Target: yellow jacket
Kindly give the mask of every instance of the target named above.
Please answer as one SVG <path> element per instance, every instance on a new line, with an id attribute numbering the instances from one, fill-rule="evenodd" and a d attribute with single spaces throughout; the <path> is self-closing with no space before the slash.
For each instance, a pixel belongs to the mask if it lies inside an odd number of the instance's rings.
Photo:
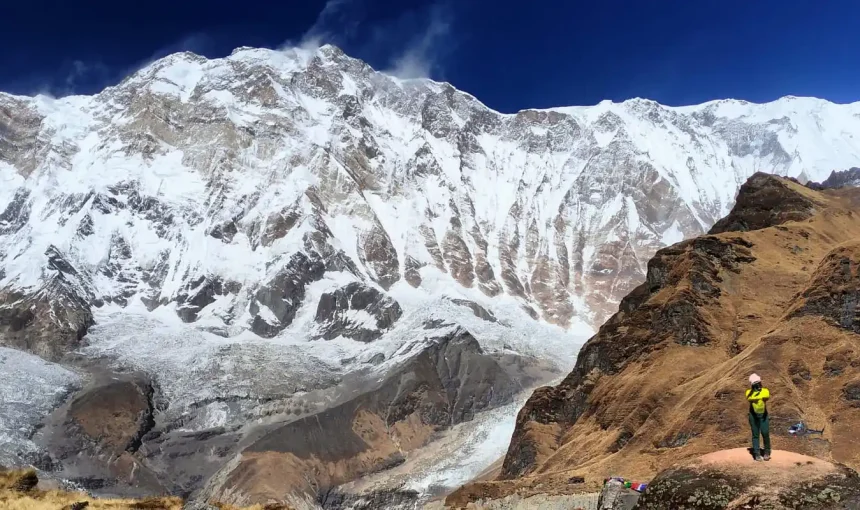
<path id="1" fill-rule="evenodd" d="M 751 412 L 752 411 L 757 414 L 765 414 L 766 410 L 766 402 L 770 397 L 770 393 L 766 387 L 758 391 L 754 391 L 751 389 L 747 389 L 745 393 L 747 399 L 750 403 Z"/>

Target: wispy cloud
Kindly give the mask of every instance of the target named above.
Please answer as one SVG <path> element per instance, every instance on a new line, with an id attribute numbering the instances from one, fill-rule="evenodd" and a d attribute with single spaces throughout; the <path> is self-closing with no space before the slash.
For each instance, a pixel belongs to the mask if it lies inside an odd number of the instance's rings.
<path id="1" fill-rule="evenodd" d="M 312 50 L 326 43 L 337 45 L 352 55 L 365 60 L 388 73 L 405 79 L 414 78 L 437 77 L 442 73 L 442 62 L 454 39 L 452 30 L 453 10 L 447 0 L 429 1 L 424 5 L 397 12 L 386 12 L 384 17 L 377 12 L 375 16 L 366 0 L 328 0 L 310 27 L 296 40 L 287 41 L 281 48 L 299 47 Z"/>
<path id="2" fill-rule="evenodd" d="M 313 25 L 306 30 L 298 43 L 304 47 L 321 45 L 323 42 L 332 41 L 336 39 L 350 37 L 357 26 L 357 20 L 349 21 L 348 11 L 359 3 L 355 0 L 328 0 L 317 17 Z"/>
<path id="3" fill-rule="evenodd" d="M 441 52 L 451 34 L 451 23 L 446 10 L 439 8 L 433 8 L 429 22 L 423 32 L 412 39 L 402 52 L 392 57 L 389 68 L 385 72 L 404 79 L 421 78 L 430 78 L 437 69 Z"/>
<path id="4" fill-rule="evenodd" d="M 401 8 L 396 5 L 383 9 L 372 0 L 327 0 L 311 25 L 293 40 L 285 42 L 284 46 L 312 49 L 327 43 L 335 44 L 352 56 L 365 60 L 374 67 L 401 78 L 443 78 L 445 58 L 456 43 L 456 32 L 453 28 L 455 10 L 453 0 L 421 0 L 406 2 Z M 41 93 L 56 96 L 98 92 L 107 86 L 113 85 L 158 60 L 173 53 L 185 51 L 206 55 L 218 46 L 217 41 L 205 33 L 196 32 L 166 45 L 132 63 L 121 66 L 108 65 L 96 58 L 82 58 L 69 61 L 49 76 L 29 76 L 20 79 L 11 86 L 22 93 Z"/>
<path id="5" fill-rule="evenodd" d="M 31 75 L 22 77 L 15 81 L 2 83 L 3 87 L 15 93 L 21 93 L 32 96 L 42 95 L 56 98 L 79 94 L 88 94 L 96 90 L 100 90 L 111 83 L 113 76 L 108 66 L 98 60 L 73 60 L 65 62 L 57 68 L 53 75 Z"/>
<path id="6" fill-rule="evenodd" d="M 356 33 L 362 19 L 363 0 L 328 0 L 320 11 L 312 25 L 297 38 L 288 39 L 277 48 L 283 50 L 298 47 L 303 49 L 314 50 L 325 44 L 334 44 L 340 46 L 347 46 Z"/>
<path id="7" fill-rule="evenodd" d="M 111 78 L 110 70 L 106 65 L 99 61 L 86 62 L 82 60 L 74 60 L 71 64 L 71 68 L 64 80 L 64 85 L 60 91 L 61 95 L 71 95 L 76 93 L 81 87 L 90 88 L 94 87 L 99 88 L 104 86 Z"/>
<path id="8" fill-rule="evenodd" d="M 90 94 L 98 92 L 109 86 L 118 83 L 128 76 L 149 65 L 155 61 L 170 54 L 183 51 L 190 51 L 203 54 L 211 44 L 211 39 L 203 33 L 194 33 L 161 48 L 130 66 L 110 67 L 97 58 L 83 58 L 66 61 L 52 75 L 33 75 L 20 78 L 16 81 L 3 83 L 3 87 L 19 93 L 30 95 L 45 95 L 53 97 L 61 97 L 78 94 Z"/>

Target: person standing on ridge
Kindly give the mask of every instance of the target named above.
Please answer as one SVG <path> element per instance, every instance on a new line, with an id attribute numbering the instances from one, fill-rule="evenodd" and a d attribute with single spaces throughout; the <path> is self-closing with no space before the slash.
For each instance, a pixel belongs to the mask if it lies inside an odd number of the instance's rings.
<path id="1" fill-rule="evenodd" d="M 752 452 L 756 461 L 770 461 L 771 447 L 769 432 L 769 421 L 766 404 L 770 397 L 770 393 L 768 389 L 762 387 L 762 378 L 756 374 L 752 374 L 749 378 L 751 388 L 746 390 L 746 397 L 749 403 L 749 421 L 752 432 Z M 759 436 L 763 438 L 764 446 L 763 457 L 760 449 Z"/>

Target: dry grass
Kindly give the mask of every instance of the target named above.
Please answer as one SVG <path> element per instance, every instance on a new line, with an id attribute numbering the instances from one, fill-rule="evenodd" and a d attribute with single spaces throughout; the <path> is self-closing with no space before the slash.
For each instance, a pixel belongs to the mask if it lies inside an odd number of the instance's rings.
<path id="1" fill-rule="evenodd" d="M 40 490 L 35 487 L 37 480 L 35 470 L 7 471 L 0 468 L 0 508 L 7 510 L 170 510 L 181 510 L 184 501 L 177 497 L 152 497 L 141 499 L 104 499 L 94 498 L 84 493 L 53 490 Z M 241 508 L 223 504 L 214 504 L 221 510 L 292 510 L 288 506 L 277 504 L 256 505 Z"/>
<path id="2" fill-rule="evenodd" d="M 808 219 L 748 232 L 728 232 L 707 237 L 712 244 L 727 245 L 740 238 L 755 258 L 730 269 L 714 256 L 715 276 L 703 271 L 695 272 L 693 245 L 683 243 L 655 258 L 665 279 L 656 293 L 643 293 L 646 300 L 634 311 L 621 313 L 590 341 L 591 347 L 606 345 L 602 355 L 608 360 L 617 354 L 617 372 L 599 375 L 598 369 L 551 390 L 542 390 L 530 399 L 530 415 L 541 418 L 519 420 L 513 439 L 520 441 L 508 451 L 510 458 L 531 470 L 511 480 L 482 481 L 466 485 L 446 501 L 473 501 L 482 497 L 500 497 L 515 492 L 525 495 L 563 493 L 582 487 L 567 482 L 572 476 L 584 476 L 588 487 L 600 483 L 603 477 L 617 474 L 645 481 L 667 467 L 714 451 L 748 446 L 747 405 L 743 396 L 749 373 L 759 373 L 774 396 L 770 402 L 772 447 L 841 463 L 860 470 L 860 405 L 845 389 L 859 383 L 860 352 L 857 333 L 837 322 L 844 297 L 856 292 L 860 265 L 860 222 L 856 213 L 860 200 L 860 188 L 815 192 L 789 182 L 789 190 L 815 200 L 816 214 Z M 655 325 L 668 304 L 676 305 L 690 294 L 694 310 L 677 306 L 678 317 L 702 328 L 705 344 L 689 345 L 657 335 Z M 581 390 L 587 394 L 586 411 L 570 423 L 557 408 Z M 826 431 L 822 438 L 806 440 L 789 437 L 787 428 L 800 419 Z M 695 289 L 709 278 L 716 291 L 709 296 Z M 832 299 L 834 306 L 820 306 Z"/>
<path id="3" fill-rule="evenodd" d="M 142 500 L 120 499 L 95 499 L 83 493 L 69 492 L 54 490 L 45 491 L 32 487 L 33 483 L 27 481 L 36 479 L 35 471 L 0 471 L 0 508 L 11 510 L 51 510 L 85 508 L 89 510 L 117 510 L 121 509 L 156 510 L 180 510 L 183 503 L 181 499 L 174 497 L 147 498 Z"/>

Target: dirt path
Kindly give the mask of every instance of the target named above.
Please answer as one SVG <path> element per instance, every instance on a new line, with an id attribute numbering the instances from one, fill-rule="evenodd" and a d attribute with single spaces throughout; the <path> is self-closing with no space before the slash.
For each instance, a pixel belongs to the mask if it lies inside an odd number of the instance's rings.
<path id="1" fill-rule="evenodd" d="M 792 452 L 780 450 L 774 450 L 770 461 L 757 463 L 753 458 L 748 449 L 744 448 L 735 448 L 737 449 L 724 450 L 711 453 L 700 458 L 701 463 L 737 466 L 747 469 L 755 465 L 760 465 L 761 469 L 769 471 L 791 469 L 803 467 L 805 471 L 814 471 L 822 473 L 833 471 L 833 465 L 828 462 L 812 457 Z"/>

